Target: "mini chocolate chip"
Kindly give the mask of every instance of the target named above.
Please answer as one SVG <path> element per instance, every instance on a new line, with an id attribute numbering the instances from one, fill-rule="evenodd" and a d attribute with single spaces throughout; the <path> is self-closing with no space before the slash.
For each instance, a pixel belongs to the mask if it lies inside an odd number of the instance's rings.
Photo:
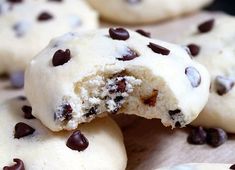
<path id="1" fill-rule="evenodd" d="M 64 64 L 68 62 L 71 58 L 71 54 L 69 49 L 64 50 L 66 51 L 61 50 L 57 50 L 53 56 L 52 61 L 53 66 L 59 66 Z"/>
<path id="2" fill-rule="evenodd" d="M 207 134 L 205 130 L 200 126 L 199 127 L 193 128 L 190 133 L 187 139 L 188 143 L 191 144 L 199 145 L 207 143 L 206 142 Z"/>
<path id="3" fill-rule="evenodd" d="M 215 79 L 215 87 L 217 93 L 219 93 L 217 94 L 221 96 L 227 94 L 234 86 L 234 81 L 231 79 L 225 77 L 219 76 L 218 75 Z"/>
<path id="4" fill-rule="evenodd" d="M 89 143 L 86 137 L 78 130 L 74 132 L 73 133 L 69 138 L 67 141 L 66 146 L 73 150 L 76 150 L 80 152 L 81 151 L 83 151 L 88 147 Z"/>
<path id="5" fill-rule="evenodd" d="M 47 12 L 42 12 L 37 18 L 38 21 L 45 21 L 50 20 L 54 17 L 52 15 Z"/>
<path id="6" fill-rule="evenodd" d="M 197 87 L 201 84 L 201 77 L 199 72 L 193 67 L 187 67 L 185 70 L 185 74 L 186 74 L 192 86 L 192 87 L 196 88 Z"/>
<path id="7" fill-rule="evenodd" d="M 14 137 L 18 139 L 32 134 L 35 132 L 35 129 L 28 125 L 22 122 L 20 122 L 16 124 L 15 127 L 15 132 Z"/>
<path id="8" fill-rule="evenodd" d="M 24 1 L 22 0 L 7 0 L 7 2 L 12 3 L 22 3 Z"/>
<path id="9" fill-rule="evenodd" d="M 97 113 L 97 107 L 93 107 L 89 109 L 88 113 L 84 114 L 85 117 L 89 117 L 93 115 L 96 115 Z"/>
<path id="10" fill-rule="evenodd" d="M 190 44 L 187 46 L 189 50 L 191 55 L 195 57 L 196 56 L 198 55 L 200 51 L 200 47 L 198 45 L 194 44 Z"/>
<path id="11" fill-rule="evenodd" d="M 126 81 L 124 78 L 116 82 L 117 89 L 117 93 L 118 92 L 124 93 L 126 90 Z"/>
<path id="12" fill-rule="evenodd" d="M 180 109 L 175 109 L 177 110 L 169 110 L 168 113 L 170 116 L 173 116 L 182 112 L 181 111 Z"/>
<path id="13" fill-rule="evenodd" d="M 230 169 L 235 170 L 235 164 L 234 164 L 230 166 Z"/>
<path id="14" fill-rule="evenodd" d="M 67 120 L 68 121 L 72 119 L 72 114 L 73 110 L 70 104 L 67 104 L 63 106 L 62 116 L 66 119 L 64 120 Z"/>
<path id="15" fill-rule="evenodd" d="M 24 96 L 19 96 L 18 95 L 17 99 L 24 101 L 28 99 Z"/>
<path id="16" fill-rule="evenodd" d="M 25 169 L 23 161 L 17 158 L 15 158 L 12 160 L 16 163 L 15 164 L 11 166 L 7 166 L 3 167 L 3 170 L 25 170 Z"/>
<path id="17" fill-rule="evenodd" d="M 135 31 L 143 36 L 147 37 L 151 37 L 151 33 L 149 32 L 147 32 L 141 29 L 139 29 Z"/>
<path id="18" fill-rule="evenodd" d="M 124 97 L 122 96 L 116 96 L 116 98 L 114 100 L 115 103 L 117 103 L 124 99 Z"/>
<path id="19" fill-rule="evenodd" d="M 117 58 L 118 60 L 125 61 L 133 60 L 135 58 L 139 57 L 139 56 L 136 52 L 131 49 L 128 49 L 127 54 L 123 55 L 121 58 Z"/>
<path id="20" fill-rule="evenodd" d="M 211 145 L 213 147 L 217 147 L 221 145 L 226 141 L 228 137 L 226 132 L 223 129 L 219 128 L 211 128 L 207 130 L 207 144 Z"/>
<path id="21" fill-rule="evenodd" d="M 127 30 L 123 28 L 119 28 L 113 29 L 115 28 L 110 28 L 109 30 L 109 34 L 112 39 L 117 40 L 127 40 L 130 36 Z"/>
<path id="22" fill-rule="evenodd" d="M 177 128 L 180 128 L 181 126 L 180 122 L 178 120 L 175 124 L 176 129 Z"/>
<path id="23" fill-rule="evenodd" d="M 204 33 L 211 31 L 214 25 L 215 20 L 214 19 L 210 19 L 210 20 L 204 22 L 199 25 L 198 28 L 199 32 Z"/>
<path id="24" fill-rule="evenodd" d="M 24 86 L 24 72 L 22 71 L 18 71 L 10 73 L 10 82 L 12 87 L 15 88 L 20 89 L 18 88 L 23 88 Z"/>
<path id="25" fill-rule="evenodd" d="M 25 104 L 22 108 L 22 110 L 24 113 L 24 118 L 27 119 L 35 119 L 35 118 L 32 114 L 32 107 L 30 106 L 26 106 Z"/>
<path id="26" fill-rule="evenodd" d="M 156 105 L 158 93 L 158 90 L 153 90 L 151 96 L 147 97 L 148 98 L 143 99 L 143 103 L 146 105 L 150 105 L 148 106 L 153 107 Z"/>
<path id="27" fill-rule="evenodd" d="M 164 47 L 158 45 L 150 42 L 148 46 L 148 47 L 152 49 L 153 52 L 164 55 L 169 55 L 170 51 L 170 50 Z"/>

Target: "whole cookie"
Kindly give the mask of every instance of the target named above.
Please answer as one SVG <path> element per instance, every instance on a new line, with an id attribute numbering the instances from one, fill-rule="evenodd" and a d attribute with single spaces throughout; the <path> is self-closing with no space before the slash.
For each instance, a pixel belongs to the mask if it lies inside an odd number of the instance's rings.
<path id="1" fill-rule="evenodd" d="M 218 127 L 222 128 L 228 132 L 235 133 L 235 107 L 234 103 L 235 99 L 235 90 L 234 86 L 235 76 L 235 45 L 234 47 L 235 39 L 235 30 L 233 29 L 235 25 L 235 18 L 227 16 L 228 17 L 222 17 L 214 20 L 210 19 L 195 26 L 192 29 L 181 41 L 184 45 L 188 45 L 191 50 L 194 59 L 205 66 L 208 70 L 211 76 L 211 84 L 209 100 L 204 110 L 193 123 L 193 125 L 200 125 L 206 127 Z"/>
<path id="2" fill-rule="evenodd" d="M 99 12 L 102 17 L 113 22 L 123 23 L 128 24 L 138 24 L 149 23 L 176 17 L 180 15 L 193 12 L 212 2 L 212 0 L 199 0 L 195 1 L 189 0 L 88 0 L 89 3 Z"/>
<path id="3" fill-rule="evenodd" d="M 36 55 L 43 47 L 47 45 L 49 40 L 54 37 L 73 30 L 80 31 L 97 28 L 98 22 L 96 12 L 89 7 L 84 0 L 0 0 L 0 35 L 1 39 L 0 48 L 0 74 L 18 71 L 23 71 L 30 59 Z"/>
<path id="4" fill-rule="evenodd" d="M 207 102 L 209 91 L 209 75 L 205 68 L 192 60 L 185 49 L 179 46 L 158 40 L 151 39 L 141 35 L 136 32 L 126 30 L 123 28 L 111 28 L 88 32 L 83 34 L 69 33 L 54 40 L 38 55 L 31 61 L 26 71 L 25 91 L 29 100 L 33 107 L 33 114 L 38 118 L 49 128 L 54 131 L 58 131 L 64 129 L 75 129 L 79 123 L 87 122 L 98 116 L 102 116 L 106 113 L 114 114 L 121 113 L 133 114 L 150 119 L 155 118 L 160 118 L 165 126 L 182 127 L 194 120 Z"/>
<path id="5" fill-rule="evenodd" d="M 231 164 L 226 164 L 210 163 L 190 163 L 188 164 L 183 164 L 170 167 L 166 168 L 160 168 L 155 170 L 227 170 L 231 169 L 229 170 L 235 169 L 235 164 L 233 168 Z"/>
<path id="6" fill-rule="evenodd" d="M 88 124 L 80 125 L 74 132 L 67 132 L 53 133 L 46 128 L 36 119 L 31 114 L 31 109 L 26 101 L 13 100 L 5 103 L 0 106 L 0 113 L 1 117 L 0 122 L 0 126 L 2 130 L 0 144 L 1 155 L 0 156 L 0 168 L 6 167 L 5 168 L 21 170 L 79 170 L 92 170 L 96 169 L 103 170 L 109 169 L 120 170 L 124 170 L 126 166 L 127 161 L 125 148 L 123 142 L 123 138 L 119 128 L 114 121 L 107 117 L 98 119 Z"/>

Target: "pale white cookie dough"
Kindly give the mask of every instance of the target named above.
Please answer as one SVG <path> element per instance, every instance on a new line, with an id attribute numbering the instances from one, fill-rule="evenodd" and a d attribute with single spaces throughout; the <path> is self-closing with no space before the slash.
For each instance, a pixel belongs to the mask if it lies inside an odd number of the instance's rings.
<path id="1" fill-rule="evenodd" d="M 116 40 L 110 37 L 109 30 L 114 34 L 115 29 L 103 29 L 82 34 L 70 33 L 53 40 L 43 51 L 32 60 L 26 70 L 25 90 L 28 98 L 33 107 L 33 114 L 38 118 L 49 128 L 54 131 L 58 131 L 64 129 L 70 130 L 76 128 L 79 123 L 87 122 L 98 116 L 103 116 L 103 112 L 112 114 L 119 113 L 133 114 L 150 119 L 159 117 L 165 126 L 182 127 L 194 120 L 207 102 L 209 93 L 209 75 L 205 68 L 191 59 L 185 48 L 172 44 L 158 40 L 151 39 L 143 36 L 135 32 L 122 30 L 121 33 L 124 39 L 129 34 L 128 40 Z M 72 58 L 58 66 L 53 66 L 60 60 L 66 59 Z M 156 44 L 155 52 L 149 47 L 150 43 Z"/>
<path id="2" fill-rule="evenodd" d="M 229 170 L 232 165 L 230 164 L 226 164 L 210 163 L 191 163 L 187 164 L 183 164 L 170 167 L 164 168 L 159 168 L 155 170 Z"/>
<path id="3" fill-rule="evenodd" d="M 0 74 L 4 72 L 10 73 L 8 72 L 20 71 L 25 69 L 26 65 L 41 49 L 47 45 L 49 40 L 55 37 L 65 33 L 69 31 L 82 31 L 88 29 L 93 29 L 97 28 L 98 24 L 98 17 L 96 12 L 92 9 L 87 4 L 84 0 L 61 0 L 63 1 L 55 0 L 23 0 L 22 2 L 14 3 L 7 3 L 6 0 L 0 0 L 0 35 L 1 39 L 0 48 Z M 49 20 L 38 20 L 39 16 L 45 12 L 50 15 L 53 18 L 51 18 L 44 14 L 41 18 L 46 18 Z"/>
<path id="4" fill-rule="evenodd" d="M 213 0 L 194 0 L 196 1 L 188 0 L 88 0 L 92 7 L 93 7 L 99 12 L 102 17 L 110 21 L 114 22 L 130 24 L 138 24 L 149 23 L 163 20 L 179 16 L 180 15 L 193 12 L 209 4 Z"/>
<path id="5" fill-rule="evenodd" d="M 127 161 L 126 153 L 121 132 L 115 122 L 111 119 L 107 117 L 97 119 L 88 124 L 79 125 L 78 129 L 87 139 L 89 143 L 88 147 L 82 151 L 73 150 L 66 146 L 67 140 L 73 132 L 66 132 L 54 133 L 46 128 L 36 119 L 25 119 L 24 114 L 21 110 L 22 105 L 28 105 L 27 101 L 21 101 L 16 99 L 4 103 L 0 107 L 0 127 L 2 130 L 0 144 L 0 168 L 13 165 L 13 159 L 17 158 L 23 161 L 26 170 L 92 170 L 96 169 L 101 170 L 125 170 Z M 30 126 L 35 129 L 34 133 L 32 134 L 18 139 L 14 137 L 15 135 L 15 125 L 20 122 L 22 122 Z"/>
<path id="6" fill-rule="evenodd" d="M 185 45 L 193 43 L 200 47 L 200 51 L 198 55 L 193 58 L 197 61 L 205 66 L 208 70 L 211 76 L 211 86 L 209 99 L 208 103 L 203 111 L 193 123 L 193 125 L 201 125 L 205 127 L 218 127 L 222 128 L 228 132 L 235 133 L 235 103 L 234 105 L 235 97 L 235 90 L 234 86 L 235 76 L 235 45 L 234 47 L 235 39 L 235 18 L 227 16 L 220 18 L 214 20 L 214 26 L 210 32 L 199 34 L 197 30 L 197 25 L 192 28 L 192 29 L 180 42 Z"/>

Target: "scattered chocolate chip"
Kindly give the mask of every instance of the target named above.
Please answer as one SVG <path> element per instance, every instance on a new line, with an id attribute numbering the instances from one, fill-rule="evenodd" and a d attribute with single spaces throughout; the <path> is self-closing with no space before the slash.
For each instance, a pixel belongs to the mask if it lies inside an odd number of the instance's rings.
<path id="1" fill-rule="evenodd" d="M 24 72 L 22 71 L 18 71 L 10 73 L 10 82 L 12 87 L 15 88 L 20 89 L 18 88 L 23 88 L 24 86 Z"/>
<path id="2" fill-rule="evenodd" d="M 234 86 L 234 81 L 232 79 L 220 76 L 217 76 L 215 79 L 215 87 L 216 91 L 220 96 L 224 95 L 230 91 Z"/>
<path id="3" fill-rule="evenodd" d="M 151 37 L 151 33 L 149 32 L 147 32 L 141 29 L 139 29 L 135 31 L 143 36 L 147 37 Z"/>
<path id="4" fill-rule="evenodd" d="M 53 66 L 59 66 L 64 64 L 68 62 L 71 58 L 71 54 L 69 49 L 64 50 L 66 51 L 61 50 L 57 50 L 53 56 L 52 61 Z"/>
<path id="5" fill-rule="evenodd" d="M 84 114 L 85 117 L 89 117 L 93 115 L 96 115 L 97 113 L 97 107 L 95 106 L 91 108 L 90 108 L 88 112 L 89 113 Z"/>
<path id="6" fill-rule="evenodd" d="M 170 50 L 164 47 L 158 45 L 150 42 L 148 46 L 148 47 L 152 49 L 153 52 L 164 55 L 169 55 L 170 51 Z"/>
<path id="7" fill-rule="evenodd" d="M 12 3 L 22 3 L 24 1 L 22 0 L 7 0 L 7 2 Z"/>
<path id="8" fill-rule="evenodd" d="M 116 98 L 114 100 L 115 103 L 117 103 L 124 99 L 124 97 L 122 96 L 116 96 Z"/>
<path id="9" fill-rule="evenodd" d="M 130 49 L 128 49 L 127 54 L 123 55 L 121 58 L 117 58 L 118 60 L 125 61 L 134 60 L 132 59 L 136 58 L 140 56 L 134 51 Z"/>
<path id="10" fill-rule="evenodd" d="M 24 101 L 28 99 L 24 96 L 19 96 L 18 95 L 17 99 Z"/>
<path id="11" fill-rule="evenodd" d="M 127 30 L 123 28 L 115 28 L 117 29 L 113 28 L 110 28 L 109 30 L 109 34 L 112 39 L 119 40 L 127 40 L 130 36 Z"/>
<path id="12" fill-rule="evenodd" d="M 24 113 L 24 118 L 27 119 L 35 119 L 35 118 L 32 114 L 32 107 L 30 106 L 26 106 L 25 104 L 22 108 L 22 110 Z"/>
<path id="13" fill-rule="evenodd" d="M 207 143 L 206 142 L 207 134 L 205 130 L 200 126 L 198 127 L 196 127 L 192 129 L 187 139 L 188 143 L 191 144 L 199 145 Z"/>
<path id="14" fill-rule="evenodd" d="M 200 47 L 198 45 L 194 44 L 190 44 L 187 46 L 189 50 L 191 55 L 195 57 L 196 56 L 198 55 L 200 51 Z"/>
<path id="15" fill-rule="evenodd" d="M 7 166 L 3 167 L 3 170 L 25 170 L 25 169 L 23 161 L 17 158 L 15 158 L 12 160 L 16 163 L 15 164 L 11 166 Z"/>
<path id="16" fill-rule="evenodd" d="M 180 128 L 181 126 L 180 122 L 178 120 L 175 124 L 176 129 L 177 128 Z"/>
<path id="17" fill-rule="evenodd" d="M 62 115 L 64 119 L 68 121 L 72 119 L 72 114 L 73 110 L 70 104 L 65 104 L 63 107 Z"/>
<path id="18" fill-rule="evenodd" d="M 76 150 L 80 152 L 81 151 L 83 151 L 88 147 L 89 143 L 86 137 L 78 130 L 74 132 L 73 133 L 70 137 L 69 137 L 67 141 L 66 146 L 73 150 Z"/>
<path id="19" fill-rule="evenodd" d="M 124 93 L 126 90 L 126 81 L 124 78 L 116 82 L 117 89 L 117 93 L 118 92 Z"/>
<path id="20" fill-rule="evenodd" d="M 128 2 L 130 4 L 136 4 L 141 2 L 143 0 L 126 0 L 126 2 Z"/>
<path id="21" fill-rule="evenodd" d="M 198 26 L 198 29 L 200 33 L 205 33 L 211 31 L 214 25 L 215 20 L 213 19 L 211 19 L 207 21 L 202 23 Z"/>
<path id="22" fill-rule="evenodd" d="M 143 99 L 143 103 L 146 105 L 148 105 L 152 107 L 154 107 L 156 105 L 158 93 L 158 90 L 153 90 L 151 96 L 148 97 Z"/>
<path id="23" fill-rule="evenodd" d="M 228 137 L 226 132 L 222 129 L 218 128 L 211 128 L 207 130 L 207 144 L 211 145 L 213 147 L 217 147 L 221 145 L 226 141 Z"/>
<path id="24" fill-rule="evenodd" d="M 15 127 L 15 132 L 14 137 L 18 139 L 32 134 L 35 132 L 35 129 L 28 125 L 22 122 L 20 122 L 16 124 Z"/>
<path id="25" fill-rule="evenodd" d="M 230 169 L 235 170 L 235 164 L 234 164 L 230 166 Z"/>
<path id="26" fill-rule="evenodd" d="M 52 15 L 47 12 L 42 12 L 37 18 L 38 21 L 47 21 L 52 19 L 54 17 Z"/>
<path id="27" fill-rule="evenodd" d="M 199 72 L 193 67 L 187 67 L 185 70 L 185 74 L 186 74 L 192 86 L 193 87 L 195 88 L 199 86 L 201 82 L 201 77 Z"/>
<path id="28" fill-rule="evenodd" d="M 181 111 L 180 109 L 175 109 L 177 110 L 169 110 L 168 113 L 170 116 L 173 116 L 182 112 Z"/>

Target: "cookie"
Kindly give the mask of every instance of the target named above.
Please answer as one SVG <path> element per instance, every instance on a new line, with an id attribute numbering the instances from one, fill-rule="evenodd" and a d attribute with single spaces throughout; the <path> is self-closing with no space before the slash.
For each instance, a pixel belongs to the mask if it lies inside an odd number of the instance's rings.
<path id="1" fill-rule="evenodd" d="M 84 0 L 16 0 L 0 0 L 0 36 L 2 41 L 5 41 L 0 44 L 0 73 L 9 73 L 18 71 L 22 71 L 25 69 L 26 65 L 43 47 L 47 45 L 49 40 L 54 37 L 65 33 L 69 31 L 82 31 L 88 29 L 95 29 L 98 25 L 97 13 L 87 5 Z"/>
<path id="2" fill-rule="evenodd" d="M 209 4 L 213 0 L 199 0 L 195 1 L 187 0 L 173 0 L 175 1 L 169 0 L 107 0 L 88 0 L 92 7 L 94 7 L 100 13 L 101 17 L 113 22 L 128 24 L 143 24 L 150 23 L 176 17 L 183 14 L 190 13 L 194 12 L 194 11 L 198 10 L 204 6 Z"/>
<path id="3" fill-rule="evenodd" d="M 44 50 L 31 61 L 26 71 L 25 91 L 29 100 L 33 107 L 33 114 L 38 118 L 49 128 L 54 131 L 58 131 L 64 129 L 70 130 L 76 128 L 78 124 L 89 121 L 98 116 L 104 116 L 105 113 L 116 114 L 120 113 L 133 114 L 150 119 L 159 117 L 165 126 L 182 127 L 194 120 L 207 102 L 209 91 L 209 76 L 205 68 L 191 59 L 185 48 L 172 44 L 158 40 L 151 39 L 136 32 L 130 31 L 123 28 L 111 28 L 88 32 L 83 34 L 75 33 L 70 33 L 53 40 Z"/>
<path id="4" fill-rule="evenodd" d="M 231 164 L 226 164 L 210 163 L 191 163 L 187 164 L 183 164 L 170 167 L 166 168 L 160 168 L 155 170 L 210 170 L 214 169 L 219 170 L 228 170 L 235 169 L 235 165 L 233 168 Z"/>
<path id="5" fill-rule="evenodd" d="M 235 97 L 235 87 L 234 89 L 235 73 L 234 69 L 235 67 L 235 62 L 234 58 L 235 54 L 234 39 L 235 35 L 235 31 L 233 28 L 235 25 L 235 18 L 227 16 L 216 19 L 210 19 L 206 21 L 199 23 L 195 26 L 184 36 L 180 42 L 188 46 L 192 54 L 193 59 L 204 65 L 208 70 L 211 76 L 211 84 L 209 100 L 205 108 L 192 125 L 200 125 L 204 127 L 218 127 L 230 132 L 234 133 L 235 131 L 234 122 L 235 124 L 235 107 L 234 103 Z"/>
<path id="6" fill-rule="evenodd" d="M 22 170 L 26 169 L 31 170 L 77 170 L 91 170 L 98 169 L 103 170 L 105 169 L 124 170 L 126 166 L 127 161 L 125 148 L 123 142 L 123 138 L 120 130 L 114 121 L 108 117 L 97 119 L 88 124 L 80 125 L 77 129 L 72 132 L 64 132 L 54 133 L 46 128 L 36 119 L 32 116 L 30 107 L 27 101 L 20 101 L 22 100 L 16 99 L 6 102 L 0 106 L 0 113 L 1 117 L 0 122 L 0 127 L 5 131 L 1 134 L 0 149 L 3 154 L 0 155 L 0 167 L 5 170 L 12 169 Z M 115 154 L 115 157 L 110 155 Z"/>

